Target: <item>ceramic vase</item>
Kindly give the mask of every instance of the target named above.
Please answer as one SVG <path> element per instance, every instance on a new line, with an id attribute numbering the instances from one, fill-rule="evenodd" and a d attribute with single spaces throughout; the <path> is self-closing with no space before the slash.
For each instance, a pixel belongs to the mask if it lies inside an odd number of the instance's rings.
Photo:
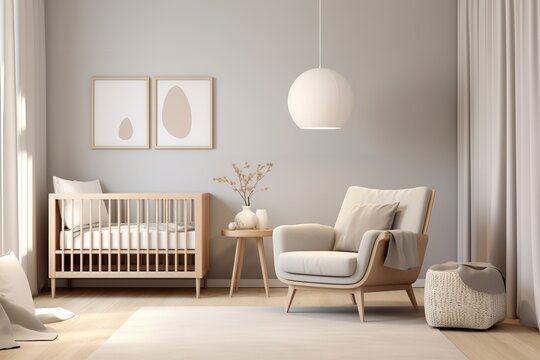
<path id="1" fill-rule="evenodd" d="M 251 229 L 256 227 L 258 219 L 256 214 L 251 211 L 251 206 L 242 206 L 242 211 L 235 215 L 235 221 L 237 224 L 237 228 L 240 229 Z"/>
<path id="2" fill-rule="evenodd" d="M 258 229 L 264 229 L 268 228 L 268 217 L 267 210 L 265 209 L 257 209 L 256 211 L 256 215 L 258 219 L 257 226 Z"/>

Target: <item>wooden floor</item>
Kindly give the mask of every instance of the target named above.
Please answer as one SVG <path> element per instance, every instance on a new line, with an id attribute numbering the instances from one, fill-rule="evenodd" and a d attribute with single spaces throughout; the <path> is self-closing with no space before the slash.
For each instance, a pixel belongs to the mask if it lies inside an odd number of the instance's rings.
<path id="1" fill-rule="evenodd" d="M 232 298 L 228 297 L 229 289 L 223 288 L 202 289 L 201 299 L 194 299 L 194 290 L 186 288 L 175 289 L 171 288 L 161 289 L 152 288 L 136 289 L 59 289 L 56 299 L 51 299 L 49 294 L 43 294 L 35 298 L 36 307 L 63 307 L 76 313 L 76 317 L 67 321 L 51 325 L 60 332 L 58 339 L 52 342 L 31 342 L 21 343 L 21 349 L 0 351 L 0 359 L 84 359 L 103 344 L 112 333 L 125 322 L 132 313 L 142 306 L 281 306 L 285 303 L 286 288 L 270 288 L 270 298 L 265 298 L 263 288 L 243 288 Z M 487 331 L 448 330 L 443 332 L 453 343 L 471 359 L 540 359 L 540 333 L 536 330 L 521 326 L 514 320 L 508 320 Z M 345 295 L 309 292 L 298 292 L 292 306 L 326 305 L 330 306 L 350 304 L 350 297 Z M 373 293 L 366 294 L 366 306 L 410 306 L 405 291 L 401 292 Z M 423 289 L 414 289 L 420 306 L 423 298 Z M 369 321 L 369 310 L 366 311 L 366 321 Z"/>

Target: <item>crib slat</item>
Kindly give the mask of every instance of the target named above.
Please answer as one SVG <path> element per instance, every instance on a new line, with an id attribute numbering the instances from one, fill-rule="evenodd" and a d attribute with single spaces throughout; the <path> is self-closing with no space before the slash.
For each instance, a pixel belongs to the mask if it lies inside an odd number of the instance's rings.
<path id="1" fill-rule="evenodd" d="M 108 199 L 108 232 L 109 236 L 108 253 L 108 272 L 112 272 L 112 230 L 111 226 L 112 220 L 112 214 L 111 199 Z"/>
<path id="2" fill-rule="evenodd" d="M 98 220 L 99 240 L 99 247 L 98 254 L 99 252 L 98 268 L 98 272 L 102 272 L 102 249 L 103 245 L 102 242 L 103 238 L 102 233 L 102 219 L 101 221 L 102 215 L 102 201 L 98 201 Z"/>
<path id="3" fill-rule="evenodd" d="M 175 236 L 175 256 L 174 267 L 176 273 L 178 270 L 178 220 L 178 201 L 176 198 L 174 201 L 174 216 Z"/>
<path id="4" fill-rule="evenodd" d="M 117 250 L 117 272 L 120 272 L 121 268 L 121 201 L 119 198 L 117 201 L 117 233 L 118 237 Z M 111 245 L 109 246 L 112 246 L 112 242 L 111 240 Z"/>
<path id="5" fill-rule="evenodd" d="M 131 258 L 131 242 L 130 244 L 131 238 L 131 226 L 130 228 L 131 222 L 131 218 L 130 210 L 131 202 L 130 200 L 126 200 L 125 205 L 126 203 L 125 213 L 126 211 L 127 223 L 127 239 L 128 243 L 127 248 L 128 252 L 127 259 L 127 272 L 130 272 Z"/>
<path id="6" fill-rule="evenodd" d="M 69 264 L 69 268 L 71 272 L 75 271 L 74 261 L 75 257 L 74 258 L 75 246 L 75 240 L 73 236 L 73 229 L 75 225 L 75 200 L 71 200 L 71 228 L 70 226 L 71 232 L 70 230 L 71 236 L 71 247 L 70 245 L 71 253 L 71 258 Z"/>
<path id="7" fill-rule="evenodd" d="M 147 243 L 146 250 L 146 271 L 149 272 L 150 268 L 150 237 L 149 233 L 150 219 L 149 221 L 150 213 L 149 200 L 145 198 L 145 207 L 146 227 L 146 239 Z"/>
<path id="8" fill-rule="evenodd" d="M 169 233 L 169 207 L 170 203 L 169 200 L 165 200 L 165 225 L 166 239 L 166 243 L 165 250 L 166 248 L 165 255 L 165 271 L 168 272 L 169 270 L 169 242 L 170 238 Z"/>
<path id="9" fill-rule="evenodd" d="M 184 232 L 185 237 L 184 256 L 184 272 L 187 272 L 188 270 L 188 234 L 187 232 L 188 228 L 187 207 L 187 200 L 185 199 L 181 201 L 183 201 L 183 212 Z"/>
<path id="10" fill-rule="evenodd" d="M 136 208 L 137 226 L 137 252 L 136 250 L 137 256 L 137 264 L 136 271 L 140 273 L 140 250 L 141 246 L 140 237 L 140 199 L 137 199 L 136 203 L 137 209 Z"/>
<path id="11" fill-rule="evenodd" d="M 92 269 L 92 265 L 93 249 L 93 238 L 92 211 L 92 200 L 89 200 L 89 233 L 90 245 L 89 247 L 90 251 L 89 256 L 89 270 L 91 273 Z"/>
<path id="12" fill-rule="evenodd" d="M 65 201 L 63 198 L 61 201 L 61 229 L 62 237 L 60 246 L 61 246 L 62 257 L 61 262 L 61 269 L 63 273 L 65 270 L 65 242 L 66 238 L 65 229 Z"/>
<path id="13" fill-rule="evenodd" d="M 75 200 L 72 199 L 71 202 L 71 228 L 70 226 L 71 232 L 70 230 L 71 238 L 71 243 L 70 250 L 71 248 L 70 254 L 71 258 L 69 264 L 69 269 L 71 272 L 75 271 L 75 267 L 73 263 L 75 258 L 73 255 L 75 251 L 75 240 L 73 237 L 73 228 L 75 224 L 75 208 L 74 210 L 75 204 Z"/>
<path id="14" fill-rule="evenodd" d="M 80 221 L 79 225 L 80 231 L 80 240 L 81 238 L 79 250 L 80 256 L 79 262 L 80 264 L 79 272 L 83 272 L 83 260 L 84 236 L 83 221 L 83 217 L 84 201 L 85 200 L 81 199 L 80 216 Z"/>
<path id="15" fill-rule="evenodd" d="M 155 271 L 158 272 L 159 264 L 159 230 L 159 201 L 157 198 L 155 201 L 155 216 L 156 236 L 156 253 L 155 264 Z"/>

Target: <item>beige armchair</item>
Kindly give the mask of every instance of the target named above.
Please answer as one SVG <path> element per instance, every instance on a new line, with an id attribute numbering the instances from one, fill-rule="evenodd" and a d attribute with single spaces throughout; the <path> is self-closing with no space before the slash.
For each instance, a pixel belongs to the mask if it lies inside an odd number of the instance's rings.
<path id="1" fill-rule="evenodd" d="M 357 304 L 360 320 L 364 322 L 364 294 L 368 292 L 399 290 L 406 290 L 413 307 L 417 310 L 417 304 L 411 284 L 416 281 L 420 271 L 428 241 L 427 232 L 435 191 L 425 187 L 396 190 L 379 190 L 353 186 L 349 188 L 345 196 L 335 227 L 316 224 L 284 225 L 276 228 L 273 235 L 274 253 L 274 262 L 277 276 L 283 282 L 289 285 L 285 311 L 288 312 L 297 290 L 311 290 L 350 293 L 353 301 Z M 333 251 L 335 238 L 344 231 L 343 224 L 356 204 L 384 204 L 399 202 L 391 228 L 415 232 L 418 250 L 419 266 L 408 270 L 399 270 L 384 266 L 390 239 L 388 231 L 372 230 L 365 232 L 360 243 L 358 252 L 340 251 Z"/>

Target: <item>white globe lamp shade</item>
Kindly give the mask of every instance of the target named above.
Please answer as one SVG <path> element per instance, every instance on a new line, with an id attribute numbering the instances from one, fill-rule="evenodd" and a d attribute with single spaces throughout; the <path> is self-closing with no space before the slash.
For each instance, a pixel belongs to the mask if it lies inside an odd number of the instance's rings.
<path id="1" fill-rule="evenodd" d="M 288 106 L 291 116 L 298 127 L 302 129 L 339 129 L 343 126 L 350 116 L 352 111 L 353 99 L 351 88 L 345 78 L 335 71 L 327 68 L 314 68 L 300 74 L 291 86 L 288 96 Z"/>

